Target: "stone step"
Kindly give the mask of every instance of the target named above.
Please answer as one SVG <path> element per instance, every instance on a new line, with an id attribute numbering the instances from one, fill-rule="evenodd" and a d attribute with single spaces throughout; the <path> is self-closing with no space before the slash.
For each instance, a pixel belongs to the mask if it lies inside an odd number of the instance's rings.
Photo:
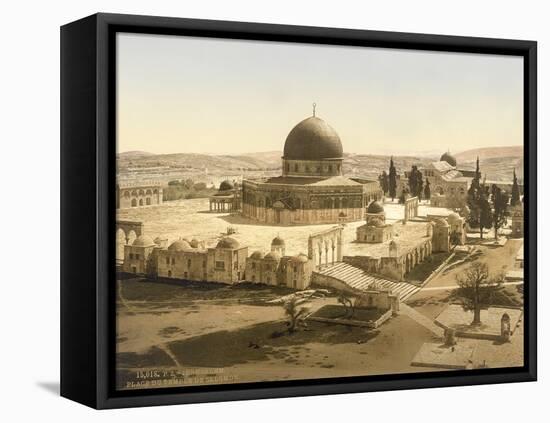
<path id="1" fill-rule="evenodd" d="M 393 293 L 399 295 L 401 301 L 403 301 L 418 291 L 420 288 L 412 284 L 404 282 L 396 282 L 381 278 L 368 273 L 364 270 L 343 262 L 339 262 L 322 268 L 315 272 L 321 275 L 332 277 L 355 289 L 365 291 L 375 287 L 380 288 L 391 289 Z"/>

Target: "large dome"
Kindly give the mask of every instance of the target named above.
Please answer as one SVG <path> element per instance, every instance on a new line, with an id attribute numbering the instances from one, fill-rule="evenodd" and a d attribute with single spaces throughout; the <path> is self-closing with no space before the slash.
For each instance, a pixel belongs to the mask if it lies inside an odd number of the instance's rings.
<path id="1" fill-rule="evenodd" d="M 317 117 L 313 116 L 298 123 L 290 132 L 287 137 L 284 148 L 284 159 L 291 160 L 313 160 L 343 158 L 343 148 L 339 137 L 335 130 L 323 120 Z"/>
<path id="2" fill-rule="evenodd" d="M 446 152 L 441 156 L 440 161 L 444 161 L 448 163 L 450 165 L 456 167 L 457 163 L 456 158 L 448 152 Z"/>

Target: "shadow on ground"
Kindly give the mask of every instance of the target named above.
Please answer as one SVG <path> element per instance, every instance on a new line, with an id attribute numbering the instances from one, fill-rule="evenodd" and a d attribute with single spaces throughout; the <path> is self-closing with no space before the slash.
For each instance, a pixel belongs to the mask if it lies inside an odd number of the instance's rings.
<path id="1" fill-rule="evenodd" d="M 221 331 L 197 336 L 187 339 L 170 342 L 166 344 L 181 366 L 200 367 L 227 367 L 252 361 L 263 361 L 273 359 L 278 359 L 288 361 L 294 359 L 293 355 L 298 347 L 305 348 L 305 344 L 314 342 L 334 345 L 348 343 L 365 343 L 377 336 L 379 332 L 375 330 L 367 330 L 363 328 L 340 325 L 331 325 L 315 322 L 310 322 L 307 329 L 289 334 L 284 321 L 262 323 L 231 331 Z M 116 355 L 118 367 L 139 368 L 157 366 L 170 366 L 174 363 L 162 349 L 153 346 L 146 354 L 126 353 Z"/>

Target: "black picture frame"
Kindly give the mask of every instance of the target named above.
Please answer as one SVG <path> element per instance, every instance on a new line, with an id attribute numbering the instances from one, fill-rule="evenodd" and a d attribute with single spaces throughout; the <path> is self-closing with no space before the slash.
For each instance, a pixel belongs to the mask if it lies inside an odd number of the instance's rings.
<path id="1" fill-rule="evenodd" d="M 61 27 L 61 395 L 97 409 L 344 393 L 532 381 L 537 378 L 537 296 L 537 249 L 536 151 L 537 125 L 537 43 L 527 41 L 312 27 L 141 16 L 99 13 Z M 116 32 L 128 32 L 274 41 L 510 55 L 522 56 L 524 60 L 524 86 L 525 228 L 525 284 L 524 288 L 525 362 L 524 367 L 372 376 L 295 381 L 121 391 L 114 391 L 115 338 L 114 333 L 115 206 L 115 57 L 115 36 Z"/>

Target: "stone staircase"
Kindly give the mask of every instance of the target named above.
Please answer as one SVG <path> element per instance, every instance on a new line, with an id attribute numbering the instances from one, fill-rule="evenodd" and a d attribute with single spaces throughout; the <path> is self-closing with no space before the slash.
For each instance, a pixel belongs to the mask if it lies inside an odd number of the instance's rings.
<path id="1" fill-rule="evenodd" d="M 411 296 L 420 290 L 420 287 L 406 282 L 395 282 L 372 275 L 364 270 L 346 263 L 340 262 L 322 268 L 314 271 L 320 275 L 332 278 L 341 282 L 349 286 L 354 289 L 364 291 L 370 289 L 379 288 L 391 289 L 393 293 L 399 295 L 400 300 L 404 301 Z"/>

